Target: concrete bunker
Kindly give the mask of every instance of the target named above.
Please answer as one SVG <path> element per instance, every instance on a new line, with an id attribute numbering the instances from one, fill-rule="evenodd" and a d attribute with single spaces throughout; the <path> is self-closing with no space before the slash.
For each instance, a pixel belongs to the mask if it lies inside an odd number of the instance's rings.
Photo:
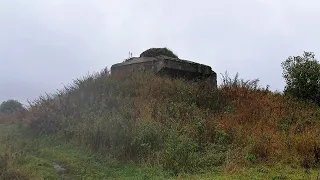
<path id="1" fill-rule="evenodd" d="M 115 64 L 111 66 L 111 74 L 121 73 L 121 74 L 134 72 L 135 71 L 150 71 L 156 73 L 157 75 L 169 77 L 174 78 L 180 78 L 184 79 L 188 81 L 198 82 L 205 81 L 217 88 L 217 76 L 210 66 L 205 65 L 190 61 L 186 60 L 179 59 L 176 55 L 171 52 L 167 53 L 160 53 L 169 50 L 165 48 L 151 48 L 141 53 L 140 57 L 133 57 L 126 60 L 124 62 Z"/>

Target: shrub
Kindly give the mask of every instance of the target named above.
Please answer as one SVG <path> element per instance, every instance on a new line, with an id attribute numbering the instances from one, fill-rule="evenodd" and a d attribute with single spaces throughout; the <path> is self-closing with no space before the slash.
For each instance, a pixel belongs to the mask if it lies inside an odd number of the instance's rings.
<path id="1" fill-rule="evenodd" d="M 190 172 L 194 169 L 194 155 L 198 148 L 197 143 L 193 140 L 192 139 L 185 136 L 179 136 L 175 134 L 171 134 L 166 144 L 166 148 L 164 152 L 164 168 L 170 171 L 174 174 Z"/>
<path id="2" fill-rule="evenodd" d="M 237 72 L 236 75 L 235 74 L 234 78 L 231 78 L 228 73 L 228 72 L 223 73 L 225 74 L 221 74 L 222 76 L 222 83 L 220 86 L 220 88 L 224 89 L 228 89 L 243 88 L 247 90 L 257 90 L 260 88 L 258 84 L 259 83 L 259 79 L 250 80 L 246 80 L 239 78 L 239 74 Z"/>
<path id="3" fill-rule="evenodd" d="M 146 163 L 147 161 L 152 162 L 152 161 L 157 162 L 159 161 L 158 157 L 156 157 L 158 153 L 159 152 L 164 148 L 164 144 L 165 140 L 167 137 L 165 130 L 162 129 L 161 125 L 153 121 L 142 121 L 138 122 L 136 134 L 133 141 L 134 147 L 136 149 L 138 157 L 141 161 Z"/>
<path id="4" fill-rule="evenodd" d="M 5 101 L 1 103 L 0 108 L 0 113 L 4 113 L 4 114 L 16 112 L 16 111 L 24 109 L 22 104 L 19 101 L 10 99 L 10 100 Z"/>
<path id="5" fill-rule="evenodd" d="M 162 55 L 174 58 L 178 58 L 179 57 L 172 52 L 172 51 L 167 48 L 151 48 L 145 51 L 140 54 L 140 57 L 154 57 Z"/>
<path id="6" fill-rule="evenodd" d="M 283 76 L 286 82 L 285 91 L 284 89 L 285 94 L 291 95 L 298 98 L 312 101 L 320 105 L 320 66 L 319 62 L 315 58 L 314 53 L 310 52 L 304 52 L 302 56 L 298 56 L 290 57 L 281 64 L 283 69 Z"/>

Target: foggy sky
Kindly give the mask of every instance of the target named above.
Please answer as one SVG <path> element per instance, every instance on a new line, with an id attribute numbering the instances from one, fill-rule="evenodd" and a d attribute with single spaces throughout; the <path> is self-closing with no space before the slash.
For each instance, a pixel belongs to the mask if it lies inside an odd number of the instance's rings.
<path id="1" fill-rule="evenodd" d="M 56 0 L 0 0 L 0 102 L 12 98 L 24 102 L 28 99 L 32 100 L 42 94 L 54 92 L 75 79 L 117 63 L 128 57 L 128 51 L 132 52 L 134 56 L 138 56 L 143 51 L 151 47 L 167 47 L 171 49 L 181 58 L 209 65 L 216 71 L 219 76 L 227 70 L 231 76 L 238 72 L 243 79 L 252 79 L 259 78 L 262 86 L 270 85 L 271 90 L 283 90 L 285 84 L 282 75 L 281 63 L 289 56 L 301 55 L 305 51 L 311 51 L 320 54 L 319 48 L 320 36 L 320 1 L 314 0 L 200 0 Z"/>

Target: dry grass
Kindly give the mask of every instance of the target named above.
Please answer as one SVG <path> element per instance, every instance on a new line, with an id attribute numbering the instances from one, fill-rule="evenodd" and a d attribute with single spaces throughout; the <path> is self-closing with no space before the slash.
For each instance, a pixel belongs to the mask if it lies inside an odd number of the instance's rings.
<path id="1" fill-rule="evenodd" d="M 246 88 L 237 87 L 226 90 L 229 97 L 233 103 L 234 112 L 221 115 L 218 121 L 225 131 L 233 137 L 233 143 L 245 149 L 251 146 L 248 151 L 249 155 L 252 154 L 256 162 L 267 163 L 275 163 L 281 161 L 285 161 L 289 159 L 298 161 L 296 163 L 302 162 L 308 157 L 312 166 L 316 166 L 319 162 L 319 144 L 318 140 L 319 128 L 319 108 L 313 104 L 308 104 L 274 93 L 261 90 L 249 90 Z"/>

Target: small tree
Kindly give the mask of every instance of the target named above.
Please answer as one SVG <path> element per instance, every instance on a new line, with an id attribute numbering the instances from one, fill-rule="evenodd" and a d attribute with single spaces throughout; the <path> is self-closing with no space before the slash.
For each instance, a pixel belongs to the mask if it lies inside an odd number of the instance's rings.
<path id="1" fill-rule="evenodd" d="M 320 105 L 320 66 L 319 62 L 315 58 L 314 53 L 310 52 L 304 52 L 302 56 L 298 56 L 290 57 L 281 64 L 283 69 L 283 76 L 285 80 L 286 84 L 284 91 L 284 93 L 294 96 L 301 99 L 310 100 Z"/>
<path id="2" fill-rule="evenodd" d="M 16 111 L 24 109 L 22 104 L 19 101 L 10 99 L 10 100 L 5 101 L 1 103 L 0 108 L 0 113 L 12 113 Z"/>

